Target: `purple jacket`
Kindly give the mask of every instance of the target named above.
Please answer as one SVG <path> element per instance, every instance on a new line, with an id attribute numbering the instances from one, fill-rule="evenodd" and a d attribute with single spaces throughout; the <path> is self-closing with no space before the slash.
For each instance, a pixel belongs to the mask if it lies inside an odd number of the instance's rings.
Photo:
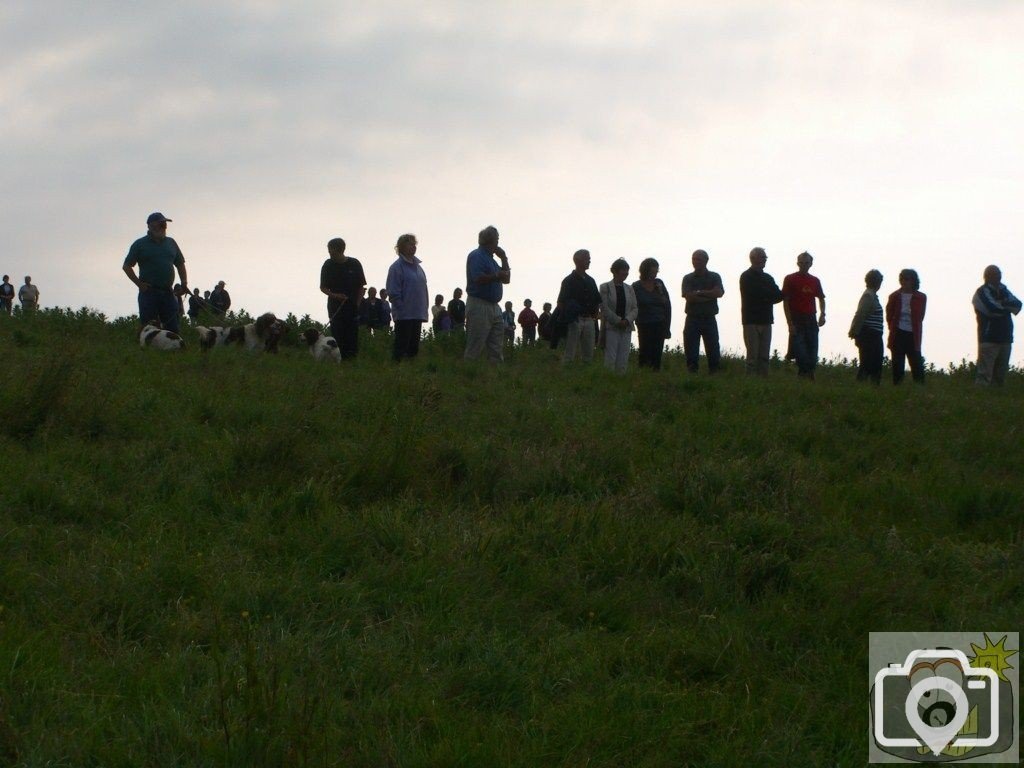
<path id="1" fill-rule="evenodd" d="M 420 265 L 420 260 L 414 258 L 413 264 L 400 257 L 389 268 L 386 285 L 388 294 L 392 307 L 392 315 L 395 321 L 406 320 L 417 320 L 425 322 L 429 315 L 429 300 L 426 275 Z"/>

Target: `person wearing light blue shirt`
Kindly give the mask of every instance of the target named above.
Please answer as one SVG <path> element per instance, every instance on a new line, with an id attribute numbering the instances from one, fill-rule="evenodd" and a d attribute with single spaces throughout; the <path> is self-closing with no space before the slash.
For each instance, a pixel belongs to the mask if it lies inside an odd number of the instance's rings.
<path id="1" fill-rule="evenodd" d="M 503 361 L 502 344 L 504 333 L 504 325 L 499 304 L 503 290 L 502 286 L 510 282 L 510 269 L 505 251 L 498 245 L 499 233 L 495 227 L 489 226 L 479 233 L 478 240 L 479 247 L 468 254 L 466 267 L 467 275 L 466 339 L 465 359 L 472 360 L 480 358 L 486 345 L 488 352 L 488 359 L 493 362 Z M 500 265 L 493 260 L 495 255 L 501 260 Z"/>
<path id="2" fill-rule="evenodd" d="M 427 321 L 429 309 L 429 298 L 426 274 L 420 265 L 421 260 L 416 257 L 417 241 L 413 234 L 405 234 L 398 238 L 395 249 L 399 257 L 389 268 L 386 290 L 390 298 L 395 325 L 393 355 L 395 361 L 417 357 L 423 322 Z"/>

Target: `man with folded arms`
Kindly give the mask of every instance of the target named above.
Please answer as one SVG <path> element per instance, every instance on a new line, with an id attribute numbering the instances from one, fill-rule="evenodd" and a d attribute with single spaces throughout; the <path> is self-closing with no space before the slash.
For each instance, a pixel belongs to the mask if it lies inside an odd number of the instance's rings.
<path id="1" fill-rule="evenodd" d="M 976 314 L 978 329 L 978 356 L 976 382 L 982 385 L 1002 385 L 1008 370 L 1013 338 L 1013 316 L 1021 312 L 1022 304 L 1001 282 L 1001 270 L 996 265 L 989 265 L 984 271 L 984 284 L 976 290 L 972 302 Z"/>

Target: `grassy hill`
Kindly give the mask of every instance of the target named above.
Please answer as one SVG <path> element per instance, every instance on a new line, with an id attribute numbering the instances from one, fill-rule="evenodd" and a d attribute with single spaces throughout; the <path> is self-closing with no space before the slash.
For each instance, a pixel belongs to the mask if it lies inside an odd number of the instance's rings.
<path id="1" fill-rule="evenodd" d="M 548 349 L 515 350 L 502 368 L 464 364 L 457 339 L 425 344 L 417 362 L 395 367 L 382 340 L 365 340 L 362 357 L 348 365 L 315 364 L 304 350 L 288 346 L 278 356 L 140 350 L 130 322 L 109 323 L 86 313 L 49 313 L 0 321 L 0 765 L 634 766 L 858 766 L 866 763 L 867 643 L 869 631 L 1005 629 L 1024 615 L 1022 380 L 1016 374 L 1002 391 L 977 390 L 966 370 L 932 376 L 925 387 L 859 386 L 846 366 L 826 366 L 811 385 L 780 364 L 767 381 L 746 379 L 736 359 L 716 378 L 688 376 L 678 356 L 668 355 L 664 372 L 616 378 L 597 365 L 563 369 Z"/>

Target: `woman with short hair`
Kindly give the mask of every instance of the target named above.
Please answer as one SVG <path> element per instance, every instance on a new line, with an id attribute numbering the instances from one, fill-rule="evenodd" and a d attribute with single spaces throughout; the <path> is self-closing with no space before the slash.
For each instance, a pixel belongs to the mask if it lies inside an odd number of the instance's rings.
<path id="1" fill-rule="evenodd" d="M 923 321 L 925 315 L 927 298 L 920 290 L 920 278 L 914 269 L 903 269 L 899 274 L 900 289 L 889 296 L 886 308 L 886 318 L 889 330 L 888 346 L 892 353 L 893 384 L 899 385 L 905 377 L 905 362 L 909 361 L 914 383 L 924 384 L 924 363 L 921 351 L 922 347 Z"/>
<path id="2" fill-rule="evenodd" d="M 638 340 L 638 366 L 660 370 L 665 340 L 670 336 L 671 312 L 671 300 L 664 284 L 658 277 L 659 265 L 656 259 L 648 258 L 642 261 L 639 267 L 640 279 L 632 283 L 637 303 L 636 325 Z"/>
<path id="3" fill-rule="evenodd" d="M 849 331 L 849 338 L 854 339 L 859 353 L 858 381 L 871 379 L 876 385 L 880 383 L 884 347 L 882 341 L 883 325 L 883 311 L 877 295 L 883 280 L 882 272 L 873 268 L 865 277 L 866 288 L 860 300 Z"/>

